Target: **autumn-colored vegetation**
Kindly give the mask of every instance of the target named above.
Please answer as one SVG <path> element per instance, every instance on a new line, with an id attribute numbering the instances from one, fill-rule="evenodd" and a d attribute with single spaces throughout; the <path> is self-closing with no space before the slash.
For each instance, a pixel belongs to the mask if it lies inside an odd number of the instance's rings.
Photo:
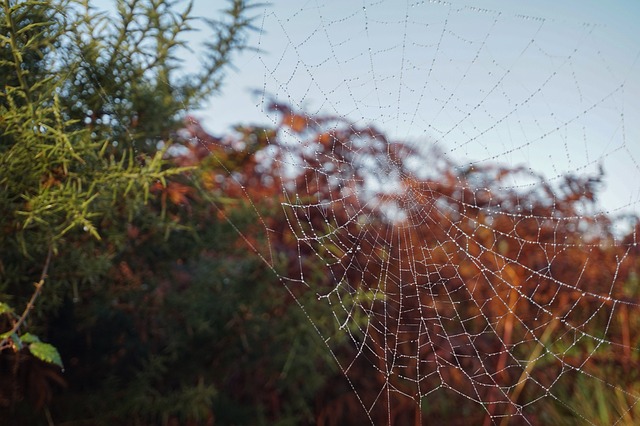
<path id="1" fill-rule="evenodd" d="M 638 324 L 634 319 L 638 308 L 636 227 L 622 237 L 614 235 L 611 219 L 597 212 L 596 197 L 602 176 L 567 176 L 555 186 L 524 170 L 496 165 L 458 167 L 438 152 L 389 141 L 375 127 L 359 128 L 338 118 L 298 116 L 288 108 L 273 103 L 272 109 L 281 113 L 281 127 L 267 132 L 272 168 L 258 177 L 247 177 L 245 167 L 242 180 L 252 182 L 243 195 L 254 202 L 279 198 L 284 214 L 259 215 L 269 238 L 265 253 L 287 253 L 288 264 L 279 273 L 293 293 L 312 291 L 334 311 L 336 323 L 345 324 L 351 338 L 348 345 L 335 349 L 339 363 L 359 399 L 349 389 L 340 397 L 318 403 L 317 422 L 337 425 L 359 417 L 358 422 L 409 424 L 433 421 L 461 424 L 522 423 L 544 424 L 580 417 L 605 423 L 619 419 L 630 424 L 636 419 L 637 379 L 632 372 L 637 359 Z M 602 398 L 596 409 L 586 402 L 593 391 Z M 369 411 L 370 420 L 356 407 L 360 404 Z M 534 181 L 522 189 L 512 182 Z M 281 141 L 293 135 L 297 145 Z"/>
<path id="2" fill-rule="evenodd" d="M 289 125 L 290 112 L 276 129 L 242 127 L 233 135 L 221 139 L 207 135 L 194 119 L 187 119 L 181 152 L 170 160 L 189 170 L 152 187 L 149 204 L 124 225 L 126 237 L 101 280 L 64 302 L 46 328 L 49 340 L 59 347 L 68 370 L 57 375 L 31 368 L 24 389 L 36 388 L 36 404 L 49 404 L 54 417 L 120 422 L 131 415 L 134 422 L 213 422 L 223 424 L 276 423 L 283 420 L 330 425 L 359 422 L 410 424 L 436 421 L 452 424 L 477 424 L 506 415 L 511 423 L 547 424 L 553 419 L 582 415 L 587 407 L 574 404 L 575 395 L 592 392 L 591 385 L 616 398 L 606 404 L 607 416 L 636 418 L 635 410 L 611 413 L 620 404 L 631 408 L 636 400 L 637 283 L 638 253 L 634 230 L 621 240 L 613 237 L 610 218 L 592 213 L 599 178 L 568 177 L 555 188 L 539 179 L 531 190 L 508 189 L 508 179 L 524 171 L 491 165 L 467 170 L 456 166 L 435 151 L 426 152 L 389 140 L 375 128 L 359 128 L 333 117 L 308 119 L 308 126 Z M 368 188 L 373 169 L 394 179 L 395 190 Z M 408 164 L 417 158 L 429 171 L 423 177 Z M 296 147 L 282 140 L 293 133 L 299 141 Z M 563 399 L 564 406 L 546 396 L 549 392 Z M 325 347 L 317 333 L 330 342 Z M 64 380 L 68 390 L 57 389 Z"/>

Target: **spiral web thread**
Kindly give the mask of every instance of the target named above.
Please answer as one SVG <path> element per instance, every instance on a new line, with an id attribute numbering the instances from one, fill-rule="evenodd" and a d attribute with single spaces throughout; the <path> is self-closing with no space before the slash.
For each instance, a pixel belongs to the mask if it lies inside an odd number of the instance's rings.
<path id="1" fill-rule="evenodd" d="M 404 424 L 407 411 L 419 422 L 428 422 L 430 410 L 447 395 L 473 402 L 478 410 L 468 418 L 480 424 L 534 424 L 551 420 L 538 412 L 550 402 L 582 423 L 598 423 L 593 411 L 575 395 L 603 392 L 618 399 L 612 421 L 629 423 L 640 397 L 640 389 L 608 374 L 602 353 L 619 353 L 629 367 L 638 359 L 632 313 L 640 307 L 631 271 L 637 263 L 636 234 L 620 216 L 638 210 L 638 187 L 608 188 L 599 204 L 591 202 L 603 168 L 614 183 L 621 169 L 629 183 L 640 176 L 637 125 L 631 117 L 637 110 L 634 70 L 638 50 L 625 51 L 606 37 L 611 28 L 564 17 L 541 16 L 478 8 L 459 2 L 366 2 L 362 5 L 309 1 L 283 14 L 266 9 L 261 24 L 265 52 L 255 57 L 264 71 L 261 105 L 266 110 L 271 99 L 283 100 L 307 122 L 301 129 L 289 109 L 270 104 L 284 125 L 276 158 L 282 177 L 283 209 L 298 248 L 298 266 L 279 276 L 295 296 L 300 288 L 314 288 L 318 304 L 330 304 L 338 330 L 348 335 L 354 349 L 350 354 L 333 353 L 369 419 L 380 419 L 379 410 L 386 411 L 387 424 Z M 366 389 L 358 388 L 358 376 L 374 375 Z M 266 43 L 271 33 L 286 42 L 277 47 Z M 324 286 L 313 286 L 319 274 L 327 278 Z M 331 351 L 334 335 L 322 335 Z M 310 255 L 322 269 L 302 261 Z"/>
<path id="2" fill-rule="evenodd" d="M 637 233 L 624 216 L 638 210 L 640 169 L 638 143 L 637 59 L 640 49 L 618 46 L 607 37 L 611 28 L 575 19 L 479 8 L 462 2 L 382 1 L 359 3 L 307 1 L 282 14 L 267 7 L 261 19 L 255 66 L 263 70 L 260 108 L 282 126 L 274 153 L 267 154 L 279 171 L 288 233 L 294 236 L 297 252 L 296 267 L 281 271 L 273 265 L 281 232 L 271 229 L 269 217 L 259 217 L 272 245 L 262 256 L 306 312 L 314 302 L 332 307 L 334 328 L 314 324 L 349 382 L 356 401 L 371 423 L 386 417 L 386 424 L 429 423 L 433 407 L 452 401 L 468 401 L 475 411 L 453 405 L 448 410 L 471 424 L 537 424 L 554 421 L 540 413 L 552 403 L 581 423 L 599 424 L 590 395 L 608 394 L 615 403 L 609 422 L 632 425 L 640 394 L 631 374 L 637 361 L 638 265 Z M 617 353 L 627 379 L 610 375 L 603 354 Z M 592 202 L 602 169 L 611 176 L 600 204 Z M 333 343 L 346 335 L 352 351 L 345 351 Z M 241 187 L 260 216 L 251 188 Z M 311 290 L 318 296 L 311 303 L 301 296 Z M 259 251 L 238 226 L 237 230 L 253 250 Z M 284 45 L 267 44 L 271 33 Z M 282 109 L 273 99 L 289 104 Z"/>

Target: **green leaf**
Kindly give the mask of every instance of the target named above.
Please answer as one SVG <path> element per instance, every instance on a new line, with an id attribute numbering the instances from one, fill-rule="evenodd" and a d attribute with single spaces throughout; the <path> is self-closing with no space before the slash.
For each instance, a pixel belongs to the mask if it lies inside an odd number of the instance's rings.
<path id="1" fill-rule="evenodd" d="M 36 342 L 40 342 L 39 336 L 38 338 L 37 336 L 30 334 L 32 333 L 26 333 L 21 336 L 20 337 L 21 341 L 26 344 L 31 344 Z"/>
<path id="2" fill-rule="evenodd" d="M 0 302 L 0 315 L 2 314 L 9 313 L 13 312 L 13 309 L 8 305 L 2 302 Z"/>
<path id="3" fill-rule="evenodd" d="M 41 360 L 50 363 L 55 364 L 63 368 L 62 360 L 58 351 L 53 345 L 41 342 L 34 342 L 30 344 L 29 349 L 32 355 Z"/>

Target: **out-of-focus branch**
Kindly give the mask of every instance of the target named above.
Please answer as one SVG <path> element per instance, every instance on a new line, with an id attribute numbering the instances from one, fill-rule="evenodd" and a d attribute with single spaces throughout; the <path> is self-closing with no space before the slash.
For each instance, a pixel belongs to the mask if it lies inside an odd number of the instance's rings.
<path id="1" fill-rule="evenodd" d="M 50 245 L 48 252 L 39 280 L 35 285 L 35 289 L 22 314 L 14 324 L 11 330 L 6 333 L 2 333 L 6 336 L 0 342 L 0 351 L 7 347 L 12 335 L 17 332 L 25 321 L 31 311 L 35 307 L 35 302 L 41 292 L 41 291 L 46 279 L 53 251 L 52 247 Z"/>

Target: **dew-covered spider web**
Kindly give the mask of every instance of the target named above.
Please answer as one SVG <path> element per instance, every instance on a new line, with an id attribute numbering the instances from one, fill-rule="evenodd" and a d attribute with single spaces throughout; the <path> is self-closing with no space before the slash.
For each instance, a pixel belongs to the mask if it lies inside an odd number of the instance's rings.
<path id="1" fill-rule="evenodd" d="M 262 218 L 276 252 L 278 235 L 289 234 L 297 246 L 290 267 L 277 272 L 293 296 L 312 290 L 317 297 L 299 302 L 306 311 L 321 303 L 332 307 L 334 328 L 315 324 L 351 387 L 345 389 L 361 407 L 354 418 L 389 424 L 555 424 L 560 417 L 578 424 L 632 423 L 637 414 L 640 391 L 637 379 L 638 345 L 637 233 L 624 217 L 638 211 L 640 163 L 637 42 L 612 37 L 613 28 L 577 15 L 525 10 L 499 2 L 486 9 L 469 2 L 383 1 L 355 2 L 313 1 L 291 3 L 289 10 L 266 8 L 258 21 L 260 50 L 251 61 L 263 77 L 256 106 L 283 127 L 265 156 L 278 168 L 287 229 L 271 229 L 267 216 Z M 346 334 L 351 351 L 333 344 Z M 331 425 L 331 406 L 324 419 Z"/>
<path id="2" fill-rule="evenodd" d="M 335 390 L 334 401 L 319 409 L 318 423 L 330 425 L 350 417 L 352 424 L 633 424 L 640 416 L 639 340 L 640 336 L 640 253 L 635 215 L 640 206 L 640 93 L 637 37 L 586 13 L 528 8 L 506 2 L 422 1 L 315 1 L 261 7 L 255 23 L 257 51 L 238 64 L 258 75 L 256 112 L 271 119 L 278 132 L 268 135 L 269 145 L 256 155 L 260 169 L 276 171 L 257 184 L 230 174 L 239 184 L 239 194 L 250 201 L 267 236 L 264 250 L 238 225 L 237 232 L 263 257 L 314 325 L 345 378 L 343 387 Z M 261 210 L 262 192 L 251 186 L 277 187 L 280 222 Z M 317 305 L 328 306 L 332 316 L 319 320 L 311 314 Z"/>

